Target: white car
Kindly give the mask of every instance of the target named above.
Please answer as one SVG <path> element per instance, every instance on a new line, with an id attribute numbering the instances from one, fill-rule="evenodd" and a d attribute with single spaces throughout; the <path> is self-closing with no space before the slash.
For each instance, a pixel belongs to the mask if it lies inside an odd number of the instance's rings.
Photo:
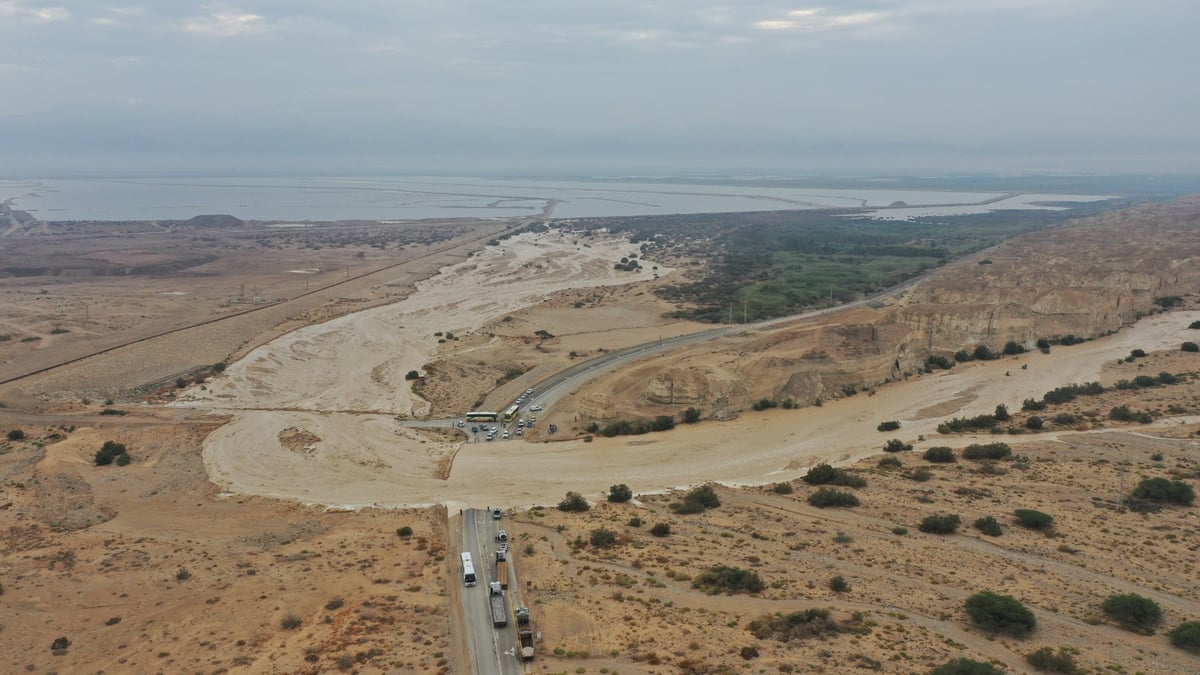
<path id="1" fill-rule="evenodd" d="M 502 439 L 508 439 L 509 437 L 509 433 L 506 429 L 501 435 Z"/>
<path id="2" fill-rule="evenodd" d="M 543 406 L 539 404 L 537 404 L 530 407 L 531 412 L 532 411 L 539 411 L 543 410 Z"/>

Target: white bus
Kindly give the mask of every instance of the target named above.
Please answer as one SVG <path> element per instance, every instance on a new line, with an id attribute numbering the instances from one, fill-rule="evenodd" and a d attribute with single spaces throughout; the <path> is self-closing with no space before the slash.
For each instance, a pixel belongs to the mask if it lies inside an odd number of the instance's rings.
<path id="1" fill-rule="evenodd" d="M 465 586 L 472 587 L 476 585 L 476 576 L 472 561 L 471 554 L 468 552 L 463 552 L 461 555 L 462 566 L 463 570 L 463 579 Z"/>

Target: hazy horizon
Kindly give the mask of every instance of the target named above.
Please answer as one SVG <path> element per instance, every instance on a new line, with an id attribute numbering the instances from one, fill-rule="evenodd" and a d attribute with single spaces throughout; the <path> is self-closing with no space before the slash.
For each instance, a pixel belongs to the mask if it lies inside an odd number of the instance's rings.
<path id="1" fill-rule="evenodd" d="M 489 3 L 464 1 L 413 5 L 367 0 L 351 3 L 269 0 L 141 5 L 91 1 L 0 0 L 0 83 L 8 94 L 0 103 L 0 175 L 11 177 L 90 175 L 292 173 L 309 175 L 424 173 L 479 174 L 794 173 L 1057 172 L 1160 174 L 1200 173 L 1200 92 L 1190 85 L 1200 49 L 1193 37 L 1200 3 L 1158 0 L 1134 4 L 1103 0 L 834 0 L 818 5 L 762 0 L 725 4 L 675 0 L 657 3 Z"/>

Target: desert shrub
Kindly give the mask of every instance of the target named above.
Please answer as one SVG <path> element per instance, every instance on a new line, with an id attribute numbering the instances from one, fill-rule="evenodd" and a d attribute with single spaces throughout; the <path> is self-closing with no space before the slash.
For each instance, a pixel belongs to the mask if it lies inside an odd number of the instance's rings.
<path id="1" fill-rule="evenodd" d="M 413 536 L 413 528 L 410 526 L 403 526 L 397 529 L 397 535 L 402 538 L 407 538 Z"/>
<path id="2" fill-rule="evenodd" d="M 968 352 L 965 350 L 960 350 L 954 353 L 954 358 L 956 362 L 968 362 L 974 360 L 970 352 Z"/>
<path id="3" fill-rule="evenodd" d="M 877 425 L 877 430 L 881 432 L 892 431 L 900 428 L 901 425 L 899 421 L 894 420 L 882 422 Z"/>
<path id="4" fill-rule="evenodd" d="M 607 500 L 612 503 L 622 503 L 630 501 L 633 496 L 632 490 L 625 484 L 618 484 L 610 487 Z"/>
<path id="5" fill-rule="evenodd" d="M 810 504 L 819 508 L 834 507 L 852 507 L 859 506 L 860 502 L 856 496 L 852 493 L 828 488 L 822 488 L 810 495 L 808 499 Z"/>
<path id="6" fill-rule="evenodd" d="M 1059 673 L 1066 675 L 1074 675 L 1079 672 L 1072 653 L 1066 648 L 1060 647 L 1057 652 L 1051 647 L 1045 646 L 1027 655 L 1026 660 L 1031 666 L 1040 671 L 1046 672 Z"/>
<path id="7" fill-rule="evenodd" d="M 1023 401 L 1022 406 L 1022 411 L 1040 411 L 1045 409 L 1046 402 L 1029 398 Z"/>
<path id="8" fill-rule="evenodd" d="M 707 509 L 720 507 L 720 500 L 710 485 L 705 485 L 693 489 L 686 494 L 682 502 L 672 503 L 669 507 L 678 514 L 689 514 L 700 513 Z"/>
<path id="9" fill-rule="evenodd" d="M 993 418 L 997 421 L 1005 421 L 1010 420 L 1011 416 L 1006 405 L 1004 404 L 999 404 L 994 408 Z"/>
<path id="10" fill-rule="evenodd" d="M 1044 419 L 1037 415 L 1028 417 L 1025 423 L 1026 427 L 1032 430 L 1041 430 L 1044 426 Z"/>
<path id="11" fill-rule="evenodd" d="M 1200 621 L 1188 621 L 1180 624 L 1168 634 L 1172 644 L 1178 647 L 1194 650 L 1200 650 Z"/>
<path id="12" fill-rule="evenodd" d="M 1151 635 L 1162 620 L 1162 611 L 1156 602 L 1151 599 L 1133 593 L 1111 595 L 1105 600 L 1101 607 L 1106 615 L 1127 630 Z"/>
<path id="13" fill-rule="evenodd" d="M 781 482 L 773 485 L 771 490 L 774 492 L 781 495 L 792 494 L 794 489 L 790 482 Z"/>
<path id="14" fill-rule="evenodd" d="M 1146 499 L 1190 506 L 1193 502 L 1195 497 L 1194 490 L 1191 485 L 1185 482 L 1176 480 L 1172 481 L 1161 477 L 1157 477 L 1143 480 L 1136 486 L 1132 493 L 1132 497 L 1140 499 Z"/>
<path id="15" fill-rule="evenodd" d="M 974 359 L 983 361 L 996 359 L 997 357 L 987 345 L 980 345 L 976 346 L 972 354 Z"/>
<path id="16" fill-rule="evenodd" d="M 568 491 L 563 499 L 558 505 L 558 509 L 567 512 L 584 512 L 590 510 L 590 505 L 582 495 L 576 492 Z"/>
<path id="17" fill-rule="evenodd" d="M 1053 516 L 1036 510 L 1028 509 L 1018 509 L 1013 512 L 1021 526 L 1031 529 L 1042 530 L 1049 530 L 1053 525 Z"/>
<path id="18" fill-rule="evenodd" d="M 326 603 L 324 607 L 326 611 L 334 611 L 344 606 L 344 599 L 339 596 L 335 596 Z"/>
<path id="19" fill-rule="evenodd" d="M 1200 329 L 1200 320 L 1196 321 L 1194 321 L 1187 327 L 1190 329 Z"/>
<path id="20" fill-rule="evenodd" d="M 189 570 L 184 567 L 180 567 L 177 571 L 175 575 L 175 579 L 181 582 L 190 579 L 192 575 Z"/>
<path id="21" fill-rule="evenodd" d="M 903 526 L 896 526 L 891 529 L 893 534 L 900 536 L 906 535 L 908 532 L 907 528 Z"/>
<path id="22" fill-rule="evenodd" d="M 1160 384 L 1167 385 L 1172 385 L 1178 382 L 1177 376 L 1169 372 L 1163 371 L 1158 374 L 1157 380 Z"/>
<path id="23" fill-rule="evenodd" d="M 990 429 L 996 425 L 997 419 L 994 415 L 984 414 L 973 417 L 965 418 L 953 418 L 938 425 L 937 429 L 939 433 L 944 434 L 974 431 Z"/>
<path id="24" fill-rule="evenodd" d="M 753 403 L 752 408 L 757 411 L 765 410 L 775 408 L 778 406 L 777 402 L 771 399 L 764 398 Z"/>
<path id="25" fill-rule="evenodd" d="M 997 519 L 991 516 L 986 516 L 978 519 L 974 522 L 974 527 L 985 535 L 996 537 L 1002 535 L 1003 531 Z"/>
<path id="26" fill-rule="evenodd" d="M 847 581 L 840 574 L 831 578 L 829 585 L 831 591 L 838 593 L 840 593 L 848 591 L 850 587 Z"/>
<path id="27" fill-rule="evenodd" d="M 650 530 L 651 534 L 656 537 L 665 537 L 669 535 L 671 531 L 669 523 L 656 523 Z"/>
<path id="28" fill-rule="evenodd" d="M 1078 423 L 1079 419 L 1074 414 L 1068 413 L 1060 413 L 1055 416 L 1053 420 L 1055 424 L 1063 426 L 1072 426 Z"/>
<path id="29" fill-rule="evenodd" d="M 772 639 L 781 642 L 789 642 L 839 632 L 839 626 L 830 616 L 829 610 L 820 608 L 812 608 L 784 615 L 779 613 L 761 617 L 750 622 L 747 626 L 747 630 L 760 640 Z"/>
<path id="30" fill-rule="evenodd" d="M 300 617 L 294 614 L 287 614 L 281 621 L 281 627 L 286 630 L 293 630 L 297 629 L 302 625 L 303 621 Z"/>
<path id="31" fill-rule="evenodd" d="M 756 573 L 752 571 L 721 565 L 712 568 L 698 575 L 693 582 L 694 587 L 704 589 L 711 594 L 722 593 L 757 593 L 764 589 L 765 585 Z"/>
<path id="32" fill-rule="evenodd" d="M 419 379 L 420 377 L 418 370 L 410 370 L 405 374 L 405 379 L 410 381 Z"/>
<path id="33" fill-rule="evenodd" d="M 124 416 L 128 414 L 128 411 L 118 409 L 110 408 L 103 408 L 99 413 L 100 415 L 111 416 Z"/>
<path id="34" fill-rule="evenodd" d="M 27 437 L 24 431 L 20 429 L 13 429 L 7 432 L 7 439 L 10 441 L 18 441 L 23 440 Z"/>
<path id="35" fill-rule="evenodd" d="M 642 526 L 644 521 L 639 517 L 635 516 L 630 519 L 627 524 L 631 527 L 638 528 Z"/>
<path id="36" fill-rule="evenodd" d="M 944 356 L 936 355 L 929 355 L 925 361 L 925 368 L 928 372 L 934 369 L 943 369 L 947 370 L 953 368 L 954 362 Z"/>
<path id="37" fill-rule="evenodd" d="M 967 599 L 964 606 L 967 613 L 975 625 L 988 632 L 1003 633 L 1017 637 L 1021 637 L 1036 629 L 1036 619 L 1030 610 L 1012 596 L 1000 595 L 986 591 L 973 595 Z"/>
<path id="38" fill-rule="evenodd" d="M 1020 344 L 1013 340 L 1009 340 L 1005 344 L 1002 351 L 1006 355 L 1015 355 L 1023 353 L 1026 351 L 1023 345 Z"/>
<path id="39" fill-rule="evenodd" d="M 937 534 L 951 534 L 955 533 L 961 522 L 959 515 L 955 514 L 932 514 L 924 518 L 917 528 L 922 532 Z"/>
<path id="40" fill-rule="evenodd" d="M 618 537 L 614 531 L 603 528 L 598 528 L 591 531 L 589 541 L 592 546 L 598 548 L 609 548 L 615 545 Z"/>
<path id="41" fill-rule="evenodd" d="M 882 449 L 886 452 L 899 452 L 912 450 L 913 446 L 910 444 L 906 444 L 899 439 L 891 439 L 886 442 Z"/>
<path id="42" fill-rule="evenodd" d="M 965 459 L 977 460 L 982 459 L 1006 459 L 1012 455 L 1011 447 L 1004 443 L 1000 442 L 995 443 L 981 444 L 972 444 L 967 446 L 962 453 Z"/>
<path id="43" fill-rule="evenodd" d="M 94 461 L 97 466 L 104 466 L 110 464 L 121 455 L 127 454 L 126 445 L 109 440 L 105 442 L 100 450 L 95 453 Z"/>
<path id="44" fill-rule="evenodd" d="M 945 446 L 935 446 L 927 449 L 923 455 L 923 459 L 930 462 L 937 463 L 951 463 L 956 461 L 956 456 L 952 448 Z"/>
<path id="45" fill-rule="evenodd" d="M 132 460 L 131 456 L 126 452 L 124 452 L 116 456 L 115 463 L 118 466 L 126 466 L 130 464 Z"/>
<path id="46" fill-rule="evenodd" d="M 701 420 L 701 411 L 694 407 L 689 407 L 684 412 L 683 421 L 689 424 L 693 424 Z"/>
<path id="47" fill-rule="evenodd" d="M 1197 343 L 1189 341 L 1184 341 L 1181 346 L 1181 350 L 1185 352 L 1200 352 L 1200 345 L 1197 345 Z"/>
<path id="48" fill-rule="evenodd" d="M 660 415 L 655 418 L 653 422 L 651 422 L 651 429 L 654 431 L 665 431 L 673 429 L 675 426 L 675 422 L 674 418 L 668 415 Z"/>
<path id="49" fill-rule="evenodd" d="M 866 487 L 866 480 L 842 469 L 835 468 L 827 464 L 819 464 L 811 467 L 802 480 L 811 485 L 834 485 L 846 487 Z"/>
<path id="50" fill-rule="evenodd" d="M 906 478 L 918 482 L 926 482 L 932 479 L 934 475 L 930 469 L 926 467 L 917 467 L 905 475 Z"/>
<path id="51" fill-rule="evenodd" d="M 1004 671 L 989 663 L 976 661 L 965 657 L 960 657 L 929 671 L 929 675 L 1004 675 Z"/>
<path id="52" fill-rule="evenodd" d="M 1051 347 L 1050 341 L 1045 338 L 1038 338 L 1036 342 L 1036 347 L 1044 353 L 1048 353 Z"/>
<path id="53" fill-rule="evenodd" d="M 879 461 L 877 465 L 881 468 L 897 468 L 902 466 L 901 460 L 897 457 L 893 455 L 883 456 Z"/>

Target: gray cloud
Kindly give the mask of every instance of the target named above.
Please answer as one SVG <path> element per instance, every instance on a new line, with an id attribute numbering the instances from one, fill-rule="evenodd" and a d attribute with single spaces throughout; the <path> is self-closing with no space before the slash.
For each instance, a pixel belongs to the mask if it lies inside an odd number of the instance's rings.
<path id="1" fill-rule="evenodd" d="M 822 162 L 901 162 L 902 147 L 919 161 L 971 164 L 975 168 L 1015 162 L 1101 170 L 1106 166 L 1152 171 L 1187 166 L 1189 149 L 1200 145 L 1200 95 L 1190 84 L 1200 51 L 1192 36 L 1200 5 L 1190 0 L 970 0 L 830 0 L 820 3 L 591 0 L 494 3 L 480 0 L 359 1 L 285 0 L 123 2 L 0 0 L 0 84 L 9 95 L 0 100 L 0 157 L 9 165 L 54 168 L 63 156 L 154 163 L 198 153 L 218 166 L 222 157 L 268 163 L 271 157 L 357 157 L 408 165 L 528 163 L 531 171 L 542 165 L 630 164 L 805 167 Z"/>

